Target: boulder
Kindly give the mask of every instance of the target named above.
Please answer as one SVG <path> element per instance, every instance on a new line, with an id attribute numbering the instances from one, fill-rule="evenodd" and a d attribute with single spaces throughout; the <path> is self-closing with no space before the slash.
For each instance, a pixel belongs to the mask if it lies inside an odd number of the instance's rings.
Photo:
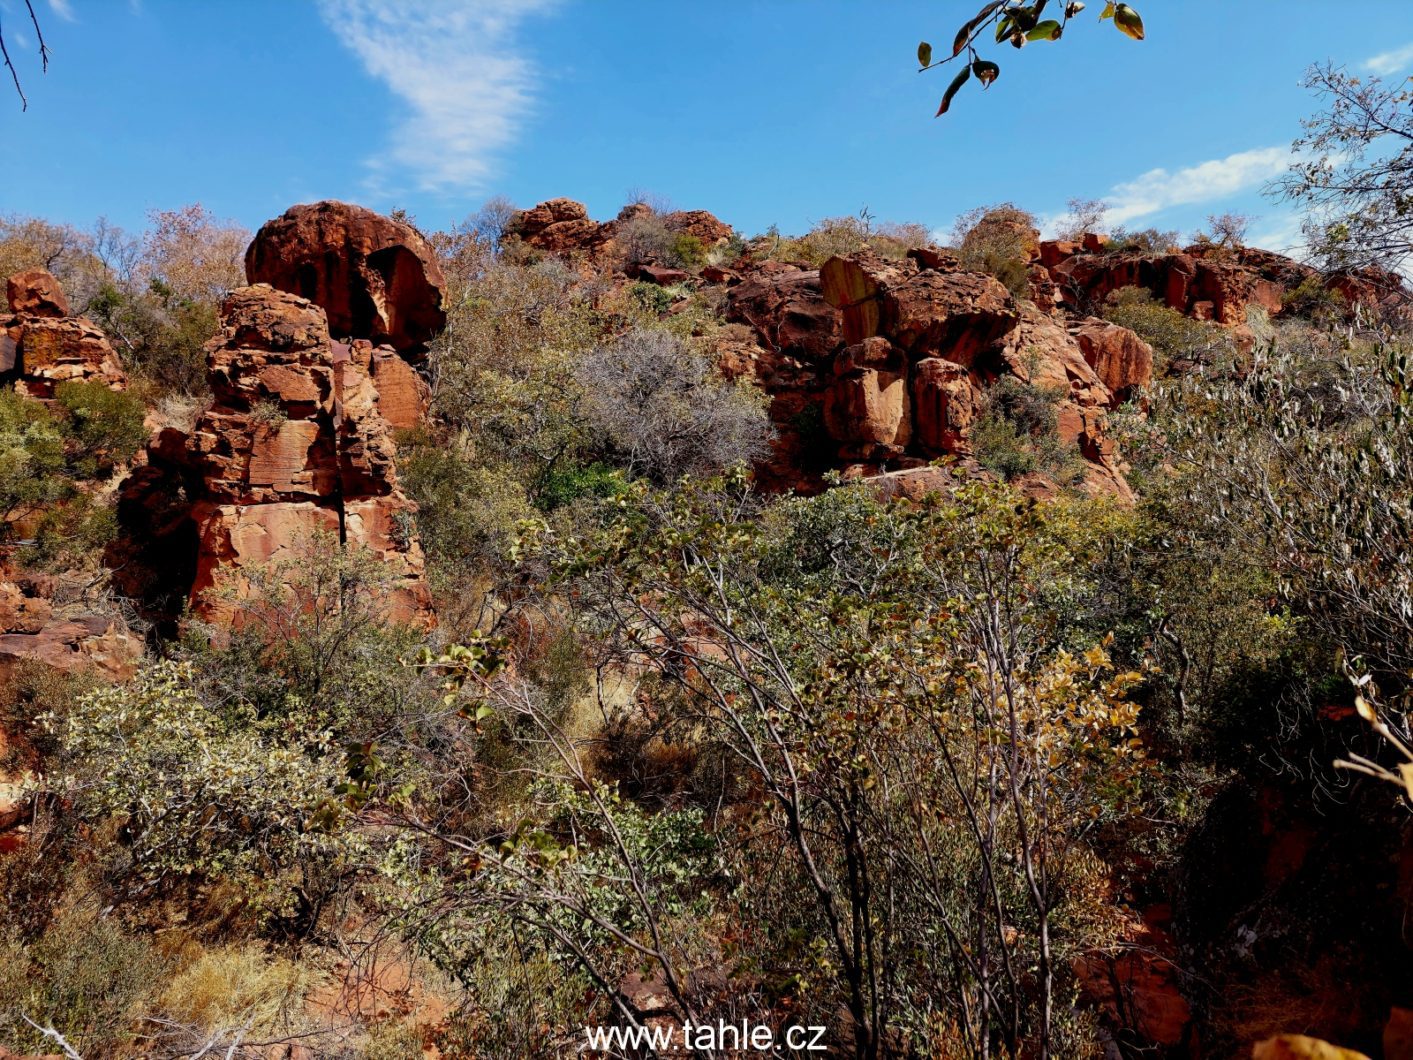
<path id="1" fill-rule="evenodd" d="M 966 451 L 966 434 L 982 411 L 983 397 L 962 365 L 941 358 L 929 357 L 917 361 L 911 368 L 911 387 L 913 436 L 918 445 L 928 454 L 937 455 Z"/>
<path id="2" fill-rule="evenodd" d="M 833 256 L 820 267 L 821 288 L 826 300 L 842 313 L 845 342 L 859 343 L 872 336 L 891 335 L 889 328 L 892 322 L 886 316 L 886 300 L 889 292 L 919 273 L 918 261 L 910 258 L 898 261 L 883 258 L 872 251 L 865 250 L 845 257 Z"/>
<path id="3" fill-rule="evenodd" d="M 819 271 L 782 266 L 757 269 L 729 291 L 726 308 L 727 320 L 751 325 L 761 346 L 816 365 L 829 365 L 835 352 L 843 345 L 843 333 L 839 314 L 823 296 Z"/>
<path id="4" fill-rule="evenodd" d="M 517 239 L 529 247 L 548 253 L 563 256 L 597 253 L 612 236 L 605 226 L 589 218 L 586 207 L 581 203 L 565 198 L 557 198 L 539 204 L 529 210 L 519 211 L 512 216 L 505 233 L 507 239 Z M 648 215 L 653 211 L 644 204 L 638 204 Z M 630 220 L 620 213 L 620 219 Z"/>
<path id="5" fill-rule="evenodd" d="M 946 273 L 927 269 L 887 291 L 884 300 L 884 334 L 915 358 L 938 356 L 968 366 L 976 361 L 980 353 L 1012 331 L 1018 320 L 1017 306 L 1006 288 L 993 277 L 968 272 Z"/>
<path id="6" fill-rule="evenodd" d="M 662 220 L 669 231 L 696 238 L 706 247 L 716 246 L 730 239 L 733 233 L 732 227 L 705 210 L 693 210 L 689 211 L 675 211 L 664 214 Z"/>
<path id="7" fill-rule="evenodd" d="M 1110 407 L 1116 407 L 1136 396 L 1152 382 L 1153 349 L 1130 329 L 1096 318 L 1088 318 L 1070 329 L 1082 355 L 1112 396 Z"/>
<path id="8" fill-rule="evenodd" d="M 43 269 L 32 269 L 13 274 L 7 281 L 7 299 L 11 312 L 36 317 L 47 317 L 58 318 L 71 316 L 68 303 L 61 286 L 52 274 Z"/>
<path id="9" fill-rule="evenodd" d="M 659 265 L 647 264 L 633 265 L 632 274 L 635 278 L 660 286 L 670 286 L 685 283 L 691 279 L 691 275 L 686 271 Z"/>
<path id="10" fill-rule="evenodd" d="M 126 388 L 126 378 L 115 351 L 102 331 L 86 318 L 69 315 L 66 296 L 53 276 L 41 269 L 14 274 L 6 283 L 11 315 L 0 315 L 0 381 L 9 381 L 17 392 L 42 399 L 52 398 L 57 387 L 67 381 L 100 382 L 118 391 Z"/>
<path id="11" fill-rule="evenodd" d="M 333 201 L 296 206 L 260 227 L 244 258 L 247 278 L 252 285 L 264 283 L 304 298 L 325 311 L 330 332 L 341 337 L 363 338 L 406 352 L 419 351 L 446 323 L 443 300 L 445 280 L 430 244 L 411 226 L 359 206 Z"/>
<path id="12" fill-rule="evenodd" d="M 835 378 L 826 393 L 823 408 L 824 423 L 831 437 L 852 446 L 896 448 L 900 453 L 910 440 L 911 426 L 908 414 L 907 369 L 903 355 L 883 339 L 875 338 L 841 351 L 835 361 Z"/>
<path id="13" fill-rule="evenodd" d="M 1338 1047 L 1305 1035 L 1282 1034 L 1254 1045 L 1252 1056 L 1253 1060 L 1371 1060 L 1366 1054 Z"/>

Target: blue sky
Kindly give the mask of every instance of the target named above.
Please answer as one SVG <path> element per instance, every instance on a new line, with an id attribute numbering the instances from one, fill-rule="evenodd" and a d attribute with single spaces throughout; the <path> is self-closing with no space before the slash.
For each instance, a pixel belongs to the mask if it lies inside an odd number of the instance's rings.
<path id="1" fill-rule="evenodd" d="M 1301 119 L 1315 104 L 1298 82 L 1310 62 L 1328 59 L 1362 72 L 1413 74 L 1413 9 L 1400 0 L 1330 3 L 1320 0 L 1137 0 L 1149 38 L 1136 44 L 1099 21 L 1096 0 L 1058 44 L 997 49 L 1002 76 L 986 94 L 973 82 L 943 119 L 932 118 L 949 72 L 916 73 L 914 51 L 921 37 L 943 49 L 979 0 L 48 0 L 35 0 L 54 59 L 42 78 L 20 0 L 0 0 L 0 17 L 30 98 L 28 113 L 0 94 L 0 136 L 5 146 L 0 210 L 86 224 L 101 214 L 126 227 L 141 227 L 146 211 L 195 201 L 253 227 L 293 203 L 330 197 L 410 210 L 426 228 L 449 224 L 497 193 L 525 206 L 560 194 L 585 201 L 595 217 L 613 216 L 631 188 L 649 190 L 684 208 L 708 208 L 750 235 L 776 223 L 787 233 L 865 206 L 878 218 L 947 228 L 959 211 L 1009 199 L 1043 216 L 1060 213 L 1071 196 L 1106 198 L 1126 224 L 1192 230 L 1210 213 L 1232 209 L 1257 215 L 1255 241 L 1280 248 L 1296 239 L 1290 213 L 1260 196 L 1261 185 L 1284 168 Z"/>

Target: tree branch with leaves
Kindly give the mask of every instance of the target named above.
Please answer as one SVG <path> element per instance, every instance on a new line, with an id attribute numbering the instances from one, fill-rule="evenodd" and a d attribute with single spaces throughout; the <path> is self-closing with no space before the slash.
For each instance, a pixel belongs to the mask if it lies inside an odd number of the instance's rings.
<path id="1" fill-rule="evenodd" d="M 1086 8 L 1086 3 L 1072 0 L 1054 8 L 1059 17 L 1043 18 L 1051 0 L 1038 0 L 1029 4 L 992 0 L 957 31 L 950 56 L 934 61 L 932 45 L 925 41 L 919 44 L 917 55 L 921 72 L 944 66 L 964 56 L 964 63 L 944 93 L 936 117 L 947 113 L 956 95 L 973 76 L 987 89 L 999 77 L 1000 67 L 995 61 L 981 58 L 976 46 L 987 31 L 994 27 L 994 39 L 997 44 L 1007 40 L 1017 50 L 1032 42 L 1054 42 L 1061 39 L 1069 23 Z M 1100 21 L 1112 19 L 1117 29 L 1130 38 L 1140 41 L 1145 37 L 1143 23 L 1137 11 L 1128 4 L 1108 2 L 1101 13 Z"/>

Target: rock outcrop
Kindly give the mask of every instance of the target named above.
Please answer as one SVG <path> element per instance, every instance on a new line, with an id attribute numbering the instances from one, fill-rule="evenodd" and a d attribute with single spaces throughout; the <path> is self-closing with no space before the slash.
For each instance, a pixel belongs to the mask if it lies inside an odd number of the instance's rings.
<path id="1" fill-rule="evenodd" d="M 338 338 L 360 338 L 414 355 L 447 323 L 443 303 L 445 279 L 430 244 L 411 226 L 362 207 L 332 200 L 296 206 L 262 226 L 247 250 L 244 264 L 250 284 L 265 284 L 302 297 L 325 310 L 330 332 Z"/>
<path id="2" fill-rule="evenodd" d="M 118 391 L 126 387 L 126 378 L 116 354 L 104 333 L 88 319 L 71 315 L 66 298 L 58 281 L 44 270 L 29 270 L 10 277 L 6 283 L 9 315 L 0 315 L 0 383 L 8 383 L 18 392 L 37 398 L 51 398 L 59 384 L 68 381 L 98 381 Z"/>
<path id="3" fill-rule="evenodd" d="M 1381 305 L 1403 288 L 1399 278 L 1373 270 L 1324 276 L 1313 268 L 1279 254 L 1253 248 L 1227 248 L 1204 242 L 1162 253 L 1110 250 L 1106 242 L 1087 236 L 1083 242 L 1049 241 L 1039 244 L 1039 274 L 1032 278 L 1034 293 L 1068 309 L 1085 312 L 1100 308 L 1112 293 L 1127 286 L 1148 290 L 1158 301 L 1193 318 L 1238 327 L 1246 323 L 1248 307 L 1258 307 L 1274 317 L 1289 311 L 1291 295 L 1305 283 L 1337 293 L 1348 304 Z"/>
<path id="4" fill-rule="evenodd" d="M 673 211 L 659 214 L 651 207 L 642 202 L 626 205 L 613 221 L 599 222 L 590 218 L 584 204 L 565 198 L 556 198 L 515 213 L 506 227 L 505 238 L 539 252 L 601 265 L 618 264 L 621 254 L 615 239 L 625 226 L 637 220 L 657 217 L 669 233 L 696 238 L 704 248 L 721 244 L 731 237 L 733 229 L 705 210 Z M 649 274 L 651 282 L 663 282 Z"/>
<path id="5" fill-rule="evenodd" d="M 391 425 L 381 413 L 382 401 L 375 380 L 379 374 L 396 384 L 402 369 L 374 368 L 382 356 L 366 339 L 346 343 L 331 341 L 323 310 L 305 299 L 261 284 L 232 291 L 222 306 L 222 332 L 207 345 L 208 377 L 214 399 L 188 436 L 164 430 L 149 447 L 148 464 L 124 484 L 118 513 L 126 534 L 110 558 L 126 590 L 160 612 L 184 593 L 198 616 L 220 623 L 231 620 L 229 595 L 211 591 L 228 584 L 238 596 L 249 590 L 248 572 L 319 546 L 319 537 L 371 551 L 390 580 L 389 613 L 403 621 L 429 619 L 429 596 L 423 578 L 423 557 L 411 525 L 415 507 L 398 485 Z"/>
<path id="6" fill-rule="evenodd" d="M 115 614 L 98 611 L 80 602 L 62 603 L 67 595 L 60 591 L 60 579 L 54 576 L 8 571 L 0 566 L 0 680 L 6 679 L 14 666 L 27 662 L 42 664 L 67 674 L 98 673 L 111 680 L 124 680 L 134 672 L 142 653 L 142 643 Z"/>

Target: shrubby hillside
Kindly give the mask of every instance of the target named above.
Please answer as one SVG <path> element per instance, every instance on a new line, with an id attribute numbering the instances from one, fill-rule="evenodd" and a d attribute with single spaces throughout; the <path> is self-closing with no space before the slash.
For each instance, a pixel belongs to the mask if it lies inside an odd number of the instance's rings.
<path id="1" fill-rule="evenodd" d="M 634 201 L 609 221 L 558 198 L 523 210 L 497 200 L 449 232 L 335 201 L 295 206 L 251 235 L 195 206 L 156 215 L 144 236 L 8 216 L 0 227 L 9 312 L 0 319 L 0 1043 L 11 1052 L 89 1057 L 537 1057 L 652 1054 L 593 1045 L 585 1027 L 646 1028 L 681 1037 L 689 1027 L 766 1027 L 787 1055 L 814 1055 L 786 1032 L 815 1026 L 830 1055 L 869 1057 L 1413 1056 L 1406 705 L 1413 657 L 1409 293 L 1398 273 L 1345 254 L 1308 264 L 1245 245 L 1240 219 L 1219 218 L 1203 236 L 1101 231 L 1082 203 L 1063 238 L 1042 240 L 1030 215 L 1009 203 L 975 210 L 943 247 L 922 226 L 837 217 L 797 236 L 740 233 L 711 213 Z M 745 1055 L 727 1039 L 701 1055 Z"/>

